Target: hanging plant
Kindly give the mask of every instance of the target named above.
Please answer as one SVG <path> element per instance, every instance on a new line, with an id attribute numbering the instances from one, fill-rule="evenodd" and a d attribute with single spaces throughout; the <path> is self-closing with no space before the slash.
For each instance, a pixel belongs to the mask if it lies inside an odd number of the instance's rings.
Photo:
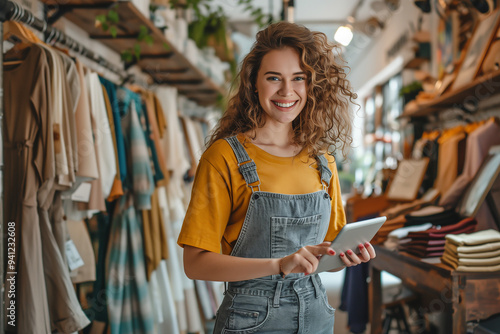
<path id="1" fill-rule="evenodd" d="M 121 51 L 120 55 L 122 60 L 126 62 L 132 62 L 135 58 L 137 61 L 140 60 L 141 50 L 141 43 L 145 43 L 150 46 L 154 44 L 154 39 L 148 28 L 144 25 L 140 25 L 139 29 L 139 33 L 134 44 L 131 48 Z M 118 33 L 118 29 L 117 25 L 119 21 L 119 15 L 117 11 L 116 12 L 117 5 L 115 5 L 105 14 L 101 14 L 96 16 L 96 27 L 100 27 L 104 32 L 109 32 L 113 38 L 116 38 Z M 170 48 L 167 43 L 163 43 L 163 46 L 167 52 Z"/>

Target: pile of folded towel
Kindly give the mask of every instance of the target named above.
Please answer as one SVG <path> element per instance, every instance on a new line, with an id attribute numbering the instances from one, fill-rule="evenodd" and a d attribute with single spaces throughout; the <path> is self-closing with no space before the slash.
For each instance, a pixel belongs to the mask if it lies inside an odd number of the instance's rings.
<path id="1" fill-rule="evenodd" d="M 485 272 L 500 271 L 500 232 L 492 229 L 467 234 L 447 235 L 446 238 L 444 252 L 440 261 L 452 267 L 457 271 L 478 272 Z"/>
<path id="2" fill-rule="evenodd" d="M 477 224 L 475 219 L 471 218 L 465 218 L 454 224 L 443 226 L 436 226 L 423 231 L 415 231 L 407 233 L 408 242 L 399 245 L 399 250 L 406 252 L 421 258 L 426 258 L 439 257 L 443 255 L 445 247 L 446 236 L 454 234 L 469 233 L 474 232 Z"/>

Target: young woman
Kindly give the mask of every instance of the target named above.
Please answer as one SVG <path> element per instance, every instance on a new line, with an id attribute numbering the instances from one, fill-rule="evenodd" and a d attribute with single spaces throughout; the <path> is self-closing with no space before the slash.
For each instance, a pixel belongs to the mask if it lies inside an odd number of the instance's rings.
<path id="1" fill-rule="evenodd" d="M 345 223 L 337 172 L 332 150 L 341 149 L 344 154 L 352 140 L 350 136 L 351 122 L 348 106 L 356 96 L 351 90 L 344 71 L 334 59 L 333 48 L 323 33 L 312 32 L 305 27 L 281 21 L 257 33 L 257 40 L 240 67 L 238 92 L 230 101 L 228 109 L 220 121 L 200 161 L 194 182 L 191 200 L 178 241 L 184 249 L 184 265 L 187 276 L 193 279 L 230 282 L 217 315 L 215 333 L 333 333 L 334 310 L 328 303 L 326 293 L 317 274 L 311 274 L 316 270 L 319 256 L 335 255 L 330 243 Z M 347 267 L 375 258 L 373 247 L 368 243 L 360 246 L 359 257 L 350 251 L 339 254 Z"/>

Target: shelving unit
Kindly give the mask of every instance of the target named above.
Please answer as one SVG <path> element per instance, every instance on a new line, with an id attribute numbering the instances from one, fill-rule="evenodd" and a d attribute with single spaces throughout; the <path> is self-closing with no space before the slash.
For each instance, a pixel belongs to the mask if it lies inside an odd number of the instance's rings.
<path id="1" fill-rule="evenodd" d="M 444 109 L 460 106 L 465 103 L 470 102 L 478 102 L 481 100 L 486 99 L 500 93 L 500 70 L 498 70 L 481 76 L 464 86 L 446 93 L 426 103 L 420 104 L 418 109 L 410 113 L 405 113 L 400 117 L 421 117 L 426 116 Z"/>
<path id="2" fill-rule="evenodd" d="M 225 94 L 223 88 L 217 85 L 194 65 L 165 38 L 164 34 L 129 1 L 75 0 L 67 0 L 63 5 L 54 0 L 41 0 L 46 4 L 57 9 L 49 18 L 49 22 L 53 22 L 61 17 L 64 17 L 86 31 L 91 38 L 99 41 L 118 53 L 128 49 L 132 49 L 139 34 L 141 25 L 146 26 L 155 41 L 150 45 L 141 41 L 141 53 L 139 61 L 125 64 L 127 68 L 133 65 L 137 65 L 152 78 L 155 84 L 164 84 L 178 88 L 179 94 L 184 95 L 201 105 L 206 106 L 215 104 L 219 96 Z M 95 20 L 98 15 L 106 14 L 111 8 L 118 13 L 120 21 L 116 26 L 118 31 L 115 37 L 95 25 Z"/>

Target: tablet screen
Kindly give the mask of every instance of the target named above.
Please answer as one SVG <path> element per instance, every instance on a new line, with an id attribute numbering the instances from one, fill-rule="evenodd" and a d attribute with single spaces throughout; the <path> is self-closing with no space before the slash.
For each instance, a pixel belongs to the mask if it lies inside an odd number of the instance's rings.
<path id="1" fill-rule="evenodd" d="M 344 266 L 343 262 L 340 258 L 340 253 L 345 252 L 350 249 L 357 254 L 359 252 L 358 245 L 370 241 L 384 223 L 386 221 L 386 217 L 379 217 L 375 218 L 352 223 L 346 224 L 333 241 L 331 247 L 336 253 L 334 256 L 324 255 L 320 258 L 318 267 L 315 273 L 332 270 Z"/>

